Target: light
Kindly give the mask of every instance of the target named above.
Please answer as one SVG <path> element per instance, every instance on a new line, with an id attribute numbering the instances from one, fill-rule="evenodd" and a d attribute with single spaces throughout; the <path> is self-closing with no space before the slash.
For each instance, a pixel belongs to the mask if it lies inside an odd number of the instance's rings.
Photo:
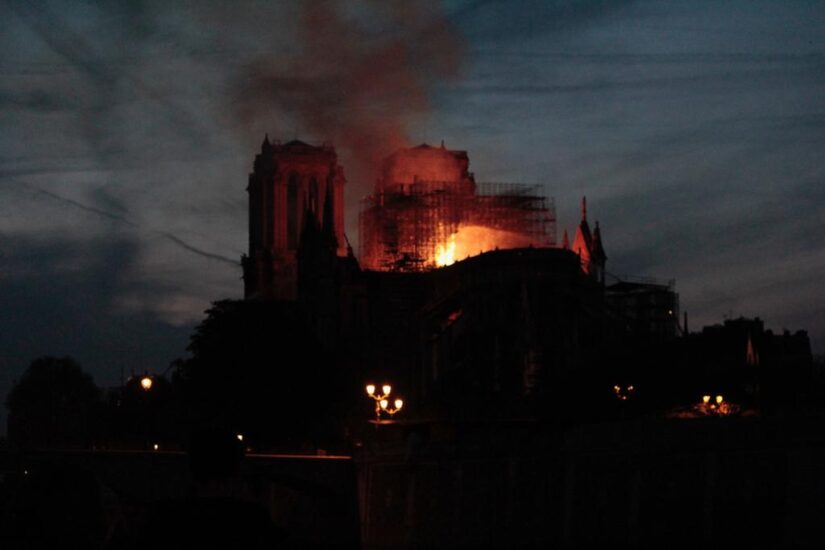
<path id="1" fill-rule="evenodd" d="M 436 247 L 435 258 L 436 266 L 440 267 L 452 265 L 457 260 L 455 259 L 456 253 L 456 243 L 455 236 L 453 233 L 450 237 L 446 245 L 439 245 Z"/>
<path id="2" fill-rule="evenodd" d="M 148 391 L 152 388 L 153 384 L 153 381 L 151 377 L 147 375 L 147 376 L 142 377 L 140 381 L 140 384 L 143 389 L 143 390 Z"/>
<path id="3" fill-rule="evenodd" d="M 702 398 L 703 403 L 707 404 L 708 403 L 709 403 L 711 396 L 709 395 L 704 395 Z"/>
<path id="4" fill-rule="evenodd" d="M 722 404 L 723 400 L 723 396 L 721 395 L 717 395 L 715 400 L 717 404 Z"/>
<path id="5" fill-rule="evenodd" d="M 243 434 L 239 434 L 241 433 L 237 434 L 236 433 L 236 437 L 238 441 L 243 442 L 244 438 Z"/>
<path id="6" fill-rule="evenodd" d="M 159 446 L 156 442 L 154 445 L 153 443 L 153 450 L 157 451 L 158 449 L 159 451 Z"/>
<path id="7" fill-rule="evenodd" d="M 381 386 L 379 391 L 375 384 L 366 384 L 365 388 L 369 398 L 373 400 L 375 404 L 375 421 L 381 423 L 383 415 L 393 416 L 403 405 L 403 400 L 399 398 L 391 402 L 389 397 L 393 389 L 391 385 L 386 383 Z M 395 404 L 394 409 L 391 405 L 391 403 Z"/>
<path id="8" fill-rule="evenodd" d="M 627 390 L 631 392 L 634 391 L 634 387 L 635 386 L 631 385 L 627 387 Z"/>

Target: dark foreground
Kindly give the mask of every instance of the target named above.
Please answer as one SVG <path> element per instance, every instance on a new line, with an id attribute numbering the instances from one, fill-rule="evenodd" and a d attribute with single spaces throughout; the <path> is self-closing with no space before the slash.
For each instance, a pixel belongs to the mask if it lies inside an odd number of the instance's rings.
<path id="1" fill-rule="evenodd" d="M 399 548 L 577 548 L 600 547 L 625 548 L 820 548 L 825 535 L 825 422 L 817 418 L 650 420 L 595 425 L 569 430 L 562 437 L 530 424 L 442 426 L 414 425 L 382 426 L 354 458 L 247 455 L 241 474 L 238 498 L 261 506 L 284 537 L 280 547 Z M 45 530 L 67 519 L 89 517 L 78 505 L 98 512 L 111 548 L 123 543 L 132 529 L 143 529 L 161 502 L 172 515 L 190 503 L 191 482 L 184 454 L 158 452 L 45 452 L 0 454 L 5 535 L 9 537 L 8 520 L 25 499 L 38 498 L 50 501 L 39 507 L 61 517 L 38 516 Z M 78 472 L 79 479 L 92 480 L 98 490 L 89 494 L 81 483 L 65 488 L 87 497 L 54 491 L 32 496 L 30 478 L 52 468 Z"/>

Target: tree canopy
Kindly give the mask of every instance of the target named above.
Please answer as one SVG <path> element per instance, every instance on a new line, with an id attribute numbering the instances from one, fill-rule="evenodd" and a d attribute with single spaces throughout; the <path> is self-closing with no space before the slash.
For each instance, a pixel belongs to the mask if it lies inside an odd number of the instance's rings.
<path id="1" fill-rule="evenodd" d="M 85 373 L 77 362 L 69 357 L 41 357 L 33 361 L 12 389 L 7 398 L 9 439 L 16 444 L 26 447 L 76 446 L 87 445 L 95 435 L 102 408 L 102 401 L 100 391 L 89 374 Z"/>

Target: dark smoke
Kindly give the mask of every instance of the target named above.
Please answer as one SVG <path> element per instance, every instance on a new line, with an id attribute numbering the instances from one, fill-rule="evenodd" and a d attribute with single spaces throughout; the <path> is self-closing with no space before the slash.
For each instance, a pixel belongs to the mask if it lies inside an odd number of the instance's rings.
<path id="1" fill-rule="evenodd" d="M 269 121 L 282 138 L 298 137 L 332 141 L 345 157 L 347 170 L 358 181 L 373 177 L 380 159 L 397 148 L 409 145 L 407 127 L 416 118 L 427 114 L 430 108 L 430 93 L 437 82 L 457 76 L 464 47 L 457 31 L 439 8 L 402 0 L 378 0 L 356 3 L 339 0 L 306 0 L 300 9 L 297 19 L 298 52 L 286 63 L 275 63 L 275 56 L 260 58 L 247 65 L 233 90 L 233 103 L 240 122 L 248 129 L 250 123 L 273 111 L 293 120 L 298 128 L 289 128 L 285 119 Z"/>

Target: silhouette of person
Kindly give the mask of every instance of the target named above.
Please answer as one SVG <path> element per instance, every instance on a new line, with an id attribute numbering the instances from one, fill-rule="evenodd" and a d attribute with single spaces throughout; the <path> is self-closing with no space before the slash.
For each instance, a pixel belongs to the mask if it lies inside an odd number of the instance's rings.
<path id="1" fill-rule="evenodd" d="M 194 493 L 191 498 L 160 503 L 149 510 L 144 528 L 137 535 L 138 548 L 168 549 L 195 548 L 283 548 L 284 536 L 271 521 L 268 513 L 262 505 L 240 498 L 242 486 L 239 476 L 241 463 L 244 455 L 243 447 L 234 434 L 226 430 L 213 428 L 198 432 L 192 439 L 189 452 L 189 464 L 194 483 Z"/>

